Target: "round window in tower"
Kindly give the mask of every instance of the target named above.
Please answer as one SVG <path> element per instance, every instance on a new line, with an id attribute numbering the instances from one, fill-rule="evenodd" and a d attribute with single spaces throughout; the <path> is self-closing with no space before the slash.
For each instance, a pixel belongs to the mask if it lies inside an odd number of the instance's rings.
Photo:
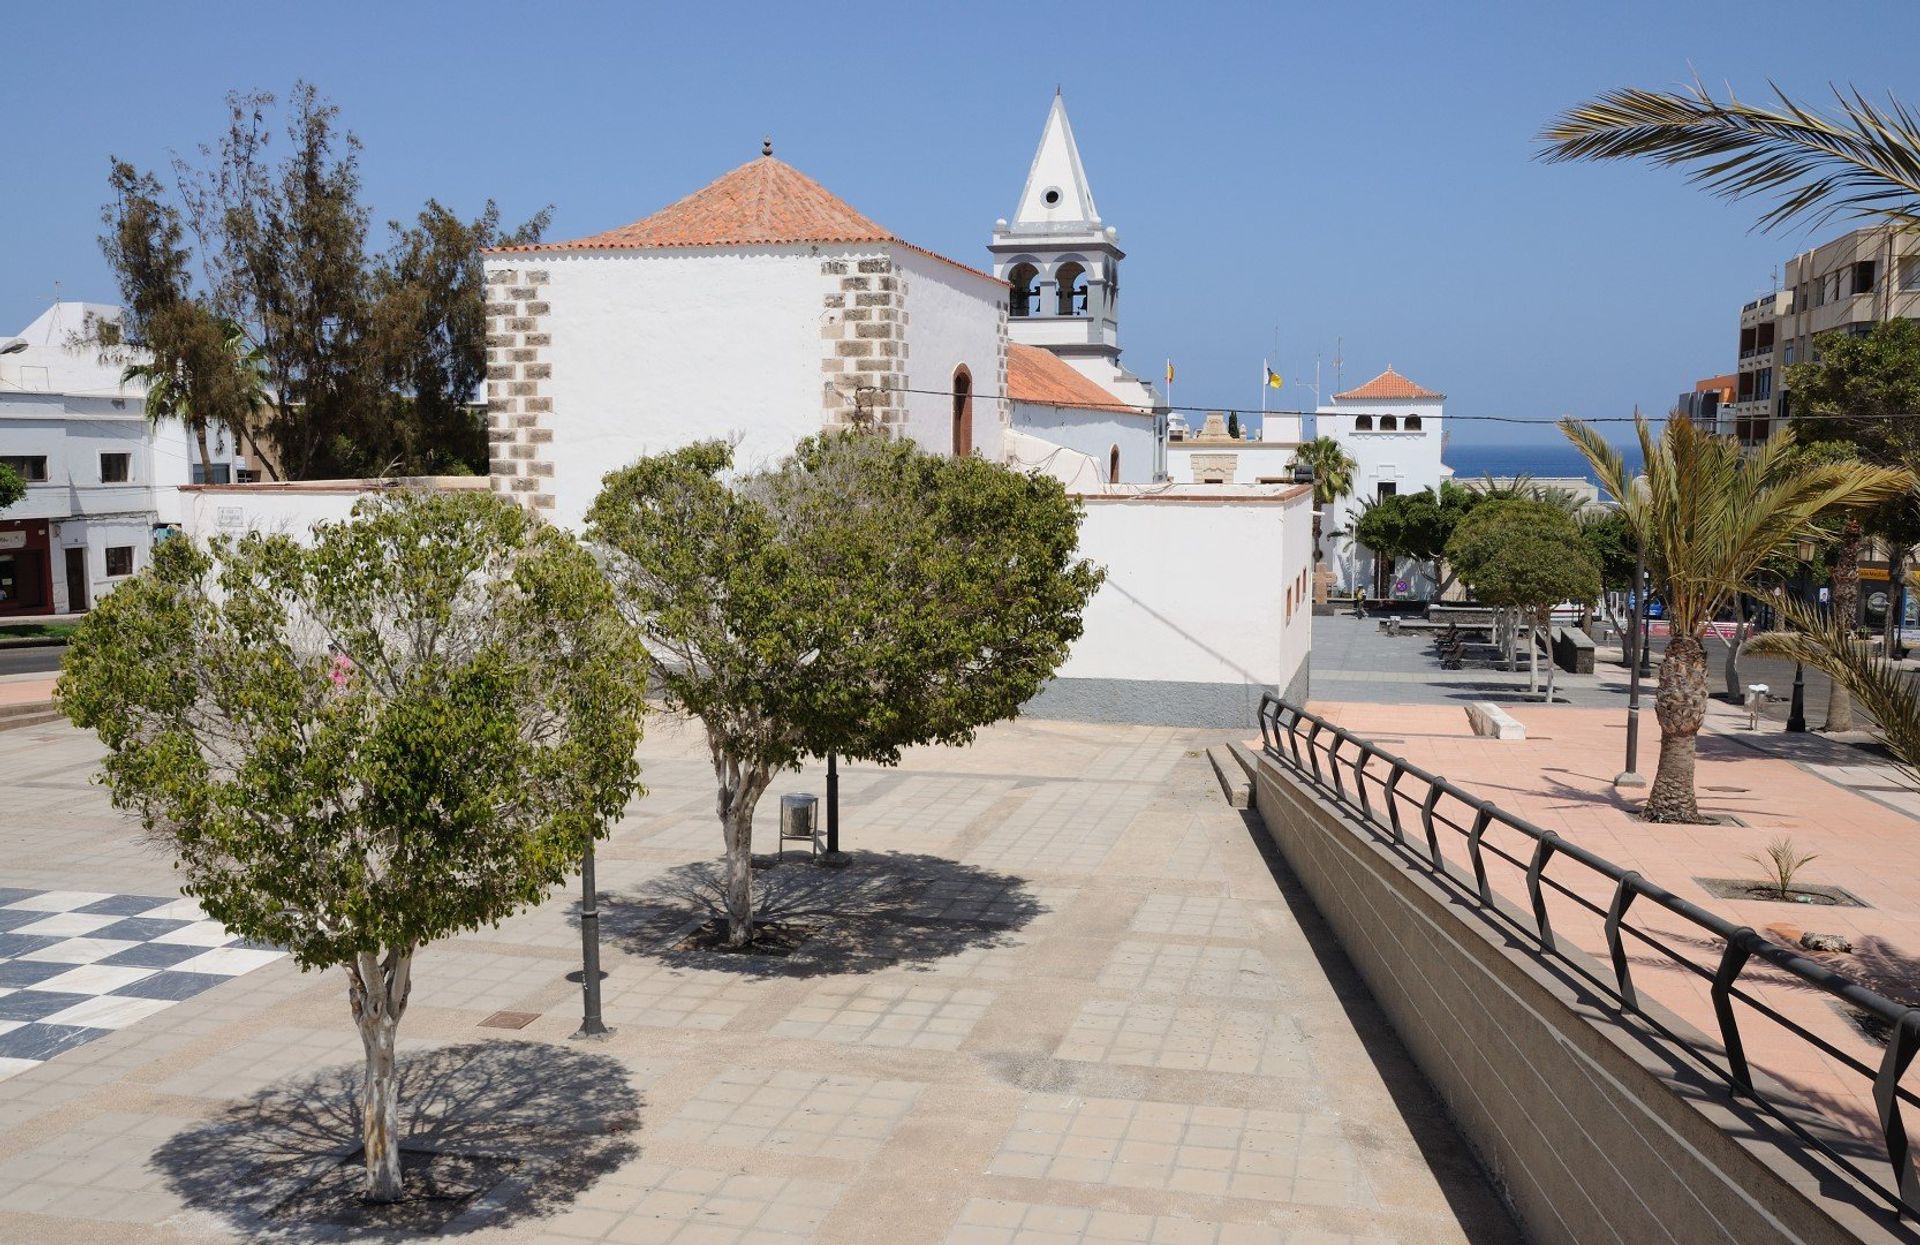
<path id="1" fill-rule="evenodd" d="M 1043 202 L 1049 208 L 1058 206 L 1062 199 L 1062 192 L 1056 187 L 1049 187 L 1043 193 Z"/>

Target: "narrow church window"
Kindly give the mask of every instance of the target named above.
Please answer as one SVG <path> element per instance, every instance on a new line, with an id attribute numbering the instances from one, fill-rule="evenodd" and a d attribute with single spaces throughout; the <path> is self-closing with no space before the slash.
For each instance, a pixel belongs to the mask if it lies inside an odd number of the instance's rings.
<path id="1" fill-rule="evenodd" d="M 1110 447 L 1109 464 L 1109 482 L 1115 484 L 1120 483 L 1120 451 L 1117 445 Z"/>
<path id="2" fill-rule="evenodd" d="M 1062 316 L 1085 315 L 1087 306 L 1087 290 L 1086 275 L 1083 266 L 1076 262 L 1069 262 L 1060 266 L 1056 274 L 1059 295 L 1058 302 L 1058 314 Z"/>
<path id="3" fill-rule="evenodd" d="M 972 424 L 972 382 L 969 369 L 963 364 L 955 369 L 952 386 L 953 404 L 952 414 L 953 456 L 964 457 L 970 455 L 973 447 Z"/>
<path id="4" fill-rule="evenodd" d="M 1379 427 L 1381 431 L 1393 431 L 1397 430 L 1397 420 L 1395 416 L 1391 415 L 1385 415 L 1380 418 Z"/>
<path id="5" fill-rule="evenodd" d="M 1017 318 L 1030 317 L 1034 312 L 1034 305 L 1038 297 L 1037 279 L 1038 273 L 1036 266 L 1025 262 L 1014 266 L 1008 273 L 1008 280 L 1011 286 L 1010 316 Z"/>
<path id="6" fill-rule="evenodd" d="M 1373 417 L 1367 414 L 1362 414 L 1355 417 L 1355 431 L 1370 431 L 1374 428 Z"/>

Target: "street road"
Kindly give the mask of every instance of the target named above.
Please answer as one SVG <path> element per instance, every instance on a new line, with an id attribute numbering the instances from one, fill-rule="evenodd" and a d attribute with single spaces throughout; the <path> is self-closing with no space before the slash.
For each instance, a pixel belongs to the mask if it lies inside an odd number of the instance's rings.
<path id="1" fill-rule="evenodd" d="M 47 646 L 16 646 L 0 647 L 0 675 L 32 673 L 56 673 L 59 669 L 61 659 L 65 652 L 65 645 Z"/>

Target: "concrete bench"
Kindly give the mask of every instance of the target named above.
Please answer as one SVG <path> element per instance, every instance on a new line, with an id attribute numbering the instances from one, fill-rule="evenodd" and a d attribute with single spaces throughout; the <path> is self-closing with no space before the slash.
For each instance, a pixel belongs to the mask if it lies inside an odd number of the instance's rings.
<path id="1" fill-rule="evenodd" d="M 1471 702 L 1466 707 L 1466 712 L 1475 735 L 1502 740 L 1524 740 L 1526 736 L 1525 727 L 1499 706 L 1490 702 Z"/>
<path id="2" fill-rule="evenodd" d="M 1593 640 L 1584 632 L 1575 628 L 1555 626 L 1552 632 L 1552 658 L 1562 670 L 1576 674 L 1590 674 L 1594 672 L 1595 646 Z"/>

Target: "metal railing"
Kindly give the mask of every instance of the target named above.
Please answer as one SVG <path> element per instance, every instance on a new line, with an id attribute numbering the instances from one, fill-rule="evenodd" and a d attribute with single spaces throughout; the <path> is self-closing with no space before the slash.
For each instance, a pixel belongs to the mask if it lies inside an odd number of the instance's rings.
<path id="1" fill-rule="evenodd" d="M 1661 886 L 1365 740 L 1304 708 L 1267 694 L 1258 713 L 1264 752 L 1351 815 L 1376 836 L 1513 932 L 1536 953 L 1571 971 L 1687 1053 L 1688 1057 L 1807 1144 L 1817 1148 L 1870 1192 L 1902 1214 L 1920 1215 L 1920 1173 L 1901 1107 L 1920 1103 L 1901 1083 L 1920 1046 L 1920 1009 L 1903 1006 L 1793 950 L 1675 895 Z M 1736 1003 L 1781 1027 L 1801 1042 L 1870 1081 L 1892 1183 L 1874 1175 L 1794 1118 L 1755 1085 Z M 1883 1025 L 1889 1038 L 1878 1069 L 1834 1045 L 1742 988 L 1742 975 L 1756 959 Z M 1677 1032 L 1642 1008 L 1631 968 L 1629 945 L 1647 948 L 1707 982 L 1723 1048 L 1718 1052 Z M 1550 894 L 1602 920 L 1611 976 L 1565 954 L 1549 916 Z M 1721 945 L 1716 963 L 1702 963 L 1626 916 L 1635 903 L 1654 905 Z M 1524 872 L 1530 921 L 1497 903 L 1488 870 L 1494 860 Z M 1563 863 L 1605 880 L 1612 894 L 1605 907 L 1549 875 L 1549 866 Z M 1471 879 L 1449 861 L 1442 833 L 1464 850 Z M 1514 836 L 1520 855 L 1503 845 Z"/>

